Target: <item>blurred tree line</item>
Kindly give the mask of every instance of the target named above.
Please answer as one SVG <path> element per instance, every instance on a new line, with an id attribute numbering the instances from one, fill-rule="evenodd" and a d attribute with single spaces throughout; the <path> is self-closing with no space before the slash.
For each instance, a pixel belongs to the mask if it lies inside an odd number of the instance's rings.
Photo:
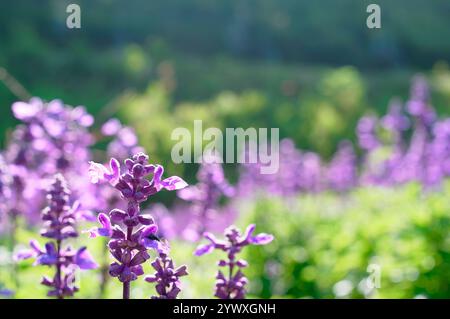
<path id="1" fill-rule="evenodd" d="M 399 1 L 380 0 L 375 2 L 381 6 L 382 26 L 381 30 L 369 30 L 366 26 L 366 7 L 371 1 L 340 0 L 338 4 L 332 0 L 310 1 L 288 0 L 189 0 L 155 0 L 151 1 L 133 0 L 125 2 L 118 0 L 77 1 L 61 0 L 42 0 L 38 3 L 27 0 L 4 1 L 0 4 L 2 57 L 7 59 L 10 53 L 22 53 L 28 49 L 30 54 L 49 44 L 56 50 L 72 49 L 74 40 L 94 50 L 110 47 L 120 47 L 127 43 L 141 43 L 148 40 L 162 39 L 171 49 L 197 55 L 229 55 L 250 59 L 261 59 L 288 62 L 301 62 L 327 64 L 351 64 L 361 68 L 401 65 L 431 67 L 433 61 L 450 56 L 450 42 L 441 40 L 450 38 L 450 2 L 443 0 L 428 2 L 419 0 Z M 65 11 L 67 4 L 77 2 L 82 9 L 82 30 L 75 32 L 67 30 L 65 23 L 67 15 Z M 20 38 L 27 36 L 27 31 L 40 37 L 26 44 L 20 42 Z M 35 53 L 34 59 L 43 58 Z"/>
<path id="2" fill-rule="evenodd" d="M 366 8 L 370 1 L 343 0 L 339 1 L 257 0 L 170 0 L 130 0 L 125 3 L 118 0 L 76 1 L 81 7 L 81 30 L 69 30 L 66 26 L 66 6 L 75 1 L 61 0 L 18 0 L 0 2 L 0 67 L 5 69 L 27 88 L 30 93 L 47 99 L 60 98 L 69 104 L 84 104 L 96 117 L 99 124 L 110 116 L 118 115 L 137 128 L 147 147 L 153 149 L 167 142 L 168 134 L 175 124 L 189 125 L 187 119 L 201 118 L 220 127 L 280 127 L 282 137 L 293 137 L 299 146 L 315 150 L 329 157 L 339 139 L 346 137 L 351 138 L 357 118 L 369 108 L 382 113 L 393 95 L 407 96 L 410 77 L 418 70 L 427 70 L 438 60 L 450 60 L 450 42 L 441 40 L 450 38 L 450 3 L 445 0 L 376 1 L 382 7 L 382 30 L 369 30 L 366 26 Z M 5 111 L 17 98 L 5 86 L 0 84 L 0 100 Z M 0 130 L 3 134 L 14 123 L 9 111 L 0 120 Z M 449 92 L 445 84 L 439 86 L 440 92 Z M 167 118 L 166 124 L 159 123 L 165 113 Z"/>

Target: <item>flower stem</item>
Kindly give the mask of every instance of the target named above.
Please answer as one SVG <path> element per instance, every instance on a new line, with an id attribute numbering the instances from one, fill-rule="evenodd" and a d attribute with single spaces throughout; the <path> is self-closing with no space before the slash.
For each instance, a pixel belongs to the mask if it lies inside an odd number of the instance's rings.
<path id="1" fill-rule="evenodd" d="M 231 288 L 230 286 L 232 281 L 233 275 L 234 262 L 234 258 L 232 259 L 230 259 L 229 266 L 229 270 L 228 287 L 228 294 L 227 299 L 231 299 Z"/>
<path id="2" fill-rule="evenodd" d="M 130 282 L 128 281 L 129 282 L 124 282 L 123 285 L 123 299 L 130 299 Z"/>
<path id="3" fill-rule="evenodd" d="M 64 298 L 62 294 L 60 293 L 61 291 L 62 282 L 61 279 L 61 268 L 60 255 L 61 245 L 61 241 L 60 239 L 56 241 L 57 256 L 56 271 L 54 282 L 56 282 L 58 286 L 57 288 L 58 290 L 58 299 L 62 299 Z"/>
<path id="4" fill-rule="evenodd" d="M 130 299 L 130 286 L 131 286 L 129 281 L 123 283 L 123 299 Z M 129 240 L 130 242 L 132 235 L 133 231 L 133 227 L 132 226 L 128 226 L 127 229 L 127 240 Z"/>

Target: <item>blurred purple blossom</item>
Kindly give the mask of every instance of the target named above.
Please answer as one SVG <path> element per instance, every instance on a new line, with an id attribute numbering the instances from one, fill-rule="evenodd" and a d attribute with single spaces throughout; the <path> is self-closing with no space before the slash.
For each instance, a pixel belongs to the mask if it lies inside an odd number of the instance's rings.
<path id="1" fill-rule="evenodd" d="M 259 162 L 255 163 L 243 163 L 238 186 L 240 196 L 250 196 L 259 191 L 265 191 L 272 194 L 287 195 L 293 195 L 302 192 L 318 192 L 322 190 L 323 186 L 323 170 L 320 156 L 312 152 L 303 152 L 297 149 L 293 141 L 289 139 L 284 139 L 280 141 L 280 159 L 278 172 L 274 174 L 261 174 L 260 169 L 261 165 Z M 248 148 L 245 152 L 251 152 Z"/>
<path id="2" fill-rule="evenodd" d="M 406 105 L 408 112 L 414 117 L 422 124 L 426 126 L 431 125 L 435 121 L 436 117 L 435 111 L 429 104 L 430 94 L 428 84 L 425 78 L 421 74 L 414 77 L 411 88 L 410 98 Z"/>
<path id="3" fill-rule="evenodd" d="M 377 137 L 376 130 L 378 119 L 372 116 L 363 116 L 359 121 L 357 125 L 357 129 L 356 129 L 359 145 L 362 149 L 367 151 L 371 151 L 377 148 L 380 144 L 380 143 Z"/>
<path id="4" fill-rule="evenodd" d="M 22 122 L 15 130 L 4 154 L 8 169 L 13 180 L 11 189 L 12 193 L 12 202 L 11 207 L 12 213 L 23 216 L 32 222 L 38 219 L 40 211 L 45 204 L 45 190 L 55 173 L 60 173 L 71 182 L 73 189 L 72 197 L 77 198 L 82 202 L 86 217 L 87 212 L 95 202 L 94 192 L 88 191 L 91 187 L 85 173 L 91 154 L 90 148 L 94 140 L 88 129 L 93 123 L 93 117 L 86 112 L 85 108 L 80 106 L 72 107 L 65 105 L 59 100 L 54 100 L 47 103 L 38 98 L 33 98 L 28 102 L 17 102 L 12 105 L 12 110 L 15 117 Z"/>
<path id="5" fill-rule="evenodd" d="M 108 121 L 102 126 L 101 131 L 103 135 L 109 137 L 114 137 L 109 143 L 107 147 L 107 152 L 108 156 L 120 159 L 125 159 L 133 155 L 138 153 L 143 152 L 143 148 L 139 146 L 138 142 L 138 138 L 135 131 L 131 128 L 123 125 L 118 119 L 113 118 Z"/>
<path id="6" fill-rule="evenodd" d="M 347 141 L 344 141 L 339 144 L 338 149 L 330 163 L 328 167 L 327 174 L 328 187 L 338 192 L 344 192 L 349 190 L 355 187 L 357 183 L 357 160 L 351 142 Z"/>

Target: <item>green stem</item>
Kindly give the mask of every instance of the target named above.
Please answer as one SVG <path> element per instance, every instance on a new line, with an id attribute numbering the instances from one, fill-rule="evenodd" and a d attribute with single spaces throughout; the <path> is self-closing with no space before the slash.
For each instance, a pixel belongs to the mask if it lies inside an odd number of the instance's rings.
<path id="1" fill-rule="evenodd" d="M 104 239 L 105 243 L 102 247 L 102 254 L 103 252 L 102 261 L 103 259 L 102 265 L 100 270 L 101 272 L 101 279 L 99 297 L 103 300 L 106 296 L 106 290 L 109 280 L 109 251 L 107 243 L 108 243 L 108 239 L 106 238 Z"/>

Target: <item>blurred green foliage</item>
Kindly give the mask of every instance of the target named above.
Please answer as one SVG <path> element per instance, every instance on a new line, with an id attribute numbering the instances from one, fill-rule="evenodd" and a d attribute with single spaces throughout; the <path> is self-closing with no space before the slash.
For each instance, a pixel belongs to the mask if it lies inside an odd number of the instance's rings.
<path id="1" fill-rule="evenodd" d="M 345 197 L 329 194 L 305 196 L 289 200 L 261 198 L 252 202 L 248 208 L 251 213 L 244 219 L 256 223 L 259 230 L 275 234 L 276 240 L 262 250 L 248 250 L 247 257 L 253 266 L 248 269 L 249 276 L 259 280 L 253 293 L 262 296 L 329 298 L 341 297 L 362 298 L 412 298 L 416 297 L 437 298 L 448 298 L 450 281 L 450 232 L 450 201 L 446 195 L 450 186 L 448 182 L 442 191 L 423 194 L 419 185 L 411 184 L 395 190 L 383 188 L 360 188 Z M 368 289 L 365 281 L 371 274 L 367 268 L 372 264 L 379 266 L 381 275 L 380 288 L 373 290 Z"/>

